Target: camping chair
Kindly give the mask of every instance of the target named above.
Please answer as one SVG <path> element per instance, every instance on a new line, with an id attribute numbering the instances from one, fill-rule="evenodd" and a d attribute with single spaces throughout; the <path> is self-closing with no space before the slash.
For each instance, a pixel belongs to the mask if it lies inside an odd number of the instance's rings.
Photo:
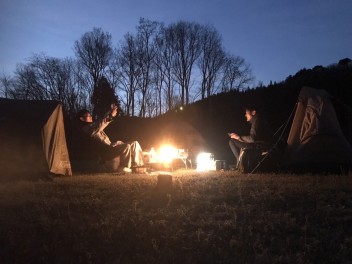
<path id="1" fill-rule="evenodd" d="M 243 148 L 240 149 L 240 153 L 237 165 L 238 170 L 242 173 L 252 173 L 259 167 L 258 164 L 260 165 L 266 157 L 270 154 L 271 154 L 272 145 L 266 142 L 262 141 L 258 141 L 258 142 L 253 143 L 251 147 Z"/>

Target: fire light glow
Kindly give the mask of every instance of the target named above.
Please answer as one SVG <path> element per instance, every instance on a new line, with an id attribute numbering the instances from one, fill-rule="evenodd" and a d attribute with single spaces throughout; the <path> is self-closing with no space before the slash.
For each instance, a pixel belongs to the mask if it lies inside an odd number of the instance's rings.
<path id="1" fill-rule="evenodd" d="M 151 152 L 149 153 L 151 162 L 158 163 L 160 163 L 167 167 L 171 166 L 172 162 L 177 159 L 182 159 L 184 162 L 188 155 L 184 150 L 185 149 L 178 149 L 170 145 L 163 145 L 156 151 L 152 148 Z M 216 168 L 213 154 L 211 153 L 202 152 L 198 154 L 196 162 L 197 164 L 197 171 L 205 171 L 216 170 Z"/>
<path id="2" fill-rule="evenodd" d="M 178 158 L 178 150 L 175 148 L 169 145 L 164 145 L 166 146 L 163 146 L 159 149 L 157 157 L 159 162 L 166 163 L 171 163 L 177 156 Z"/>
<path id="3" fill-rule="evenodd" d="M 197 157 L 197 171 L 204 171 L 215 170 L 215 162 L 212 154 L 211 153 L 207 153 L 204 152 L 200 153 L 199 153 Z"/>

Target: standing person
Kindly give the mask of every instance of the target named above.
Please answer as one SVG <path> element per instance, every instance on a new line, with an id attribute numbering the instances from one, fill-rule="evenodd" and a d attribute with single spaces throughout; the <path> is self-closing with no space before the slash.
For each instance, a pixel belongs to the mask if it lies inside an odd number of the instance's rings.
<path id="1" fill-rule="evenodd" d="M 104 130 L 118 113 L 118 107 L 113 104 L 111 110 L 105 114 L 103 118 L 99 119 L 94 122 L 92 117 L 89 111 L 85 109 L 80 110 L 77 114 L 77 118 L 78 118 L 81 124 L 81 128 L 83 132 L 104 145 L 104 150 L 101 155 L 104 160 L 111 160 L 119 156 L 120 158 L 120 166 L 118 170 L 121 172 L 132 172 L 131 167 L 135 167 L 144 166 L 143 156 L 143 152 L 140 145 L 137 141 L 133 141 L 130 143 L 125 143 L 121 141 L 111 142 L 109 137 Z"/>
<path id="2" fill-rule="evenodd" d="M 272 143 L 272 132 L 270 127 L 268 123 L 259 115 L 254 107 L 245 107 L 245 113 L 246 121 L 250 123 L 250 128 L 249 135 L 239 135 L 233 132 L 228 134 L 230 137 L 229 146 L 236 159 L 236 168 L 238 167 L 240 152 L 241 148 L 254 148 L 257 143 L 268 144 Z"/>

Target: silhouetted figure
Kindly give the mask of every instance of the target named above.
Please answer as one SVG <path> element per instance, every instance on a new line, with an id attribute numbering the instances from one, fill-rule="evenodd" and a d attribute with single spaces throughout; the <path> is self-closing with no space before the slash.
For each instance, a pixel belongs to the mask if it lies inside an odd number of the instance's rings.
<path id="1" fill-rule="evenodd" d="M 101 158 L 105 161 L 113 160 L 115 158 L 119 156 L 120 158 L 120 165 L 118 170 L 122 172 L 131 172 L 131 167 L 138 167 L 144 165 L 143 157 L 143 153 L 140 144 L 136 141 L 129 143 L 125 143 L 121 141 L 112 142 L 104 130 L 118 113 L 118 107 L 115 105 L 113 105 L 110 111 L 105 114 L 104 117 L 99 119 L 94 122 L 92 117 L 89 111 L 85 109 L 80 110 L 77 114 L 78 121 L 80 122 L 80 128 L 83 132 L 94 140 L 100 143 L 99 151 Z"/>
<path id="2" fill-rule="evenodd" d="M 230 138 L 229 144 L 230 148 L 236 159 L 235 163 L 237 168 L 239 164 L 240 153 L 241 149 L 250 149 L 254 148 L 259 144 L 264 145 L 268 145 L 272 143 L 272 132 L 270 127 L 268 123 L 259 115 L 254 107 L 247 107 L 245 110 L 245 115 L 246 119 L 250 124 L 250 130 L 248 135 L 239 135 L 236 133 L 229 133 Z"/>

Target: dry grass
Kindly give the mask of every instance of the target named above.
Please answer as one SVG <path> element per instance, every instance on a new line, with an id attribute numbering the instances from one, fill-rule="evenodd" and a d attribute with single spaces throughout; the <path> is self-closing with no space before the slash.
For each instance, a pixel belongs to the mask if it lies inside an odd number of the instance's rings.
<path id="1" fill-rule="evenodd" d="M 148 175 L 115 176 L 110 174 L 90 175 L 82 175 L 69 178 L 57 178 L 52 182 L 22 182 L 0 183 L 0 263 L 220 263 L 352 263 L 352 176 L 282 175 L 257 174 L 253 175 L 239 175 L 232 172 L 215 172 L 202 174 L 194 172 L 178 172 L 173 175 L 173 188 L 166 191 L 157 188 L 157 177 Z"/>

